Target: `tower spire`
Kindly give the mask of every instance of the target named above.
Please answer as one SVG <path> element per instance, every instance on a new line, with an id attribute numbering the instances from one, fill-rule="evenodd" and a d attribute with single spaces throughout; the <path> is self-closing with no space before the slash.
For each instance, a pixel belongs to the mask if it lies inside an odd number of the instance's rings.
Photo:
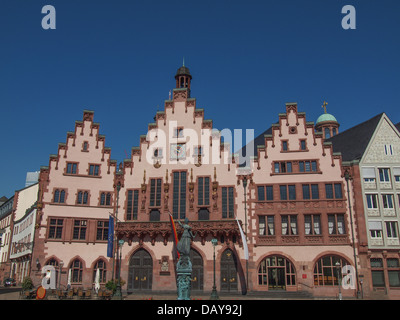
<path id="1" fill-rule="evenodd" d="M 185 64 L 185 58 L 183 56 L 183 63 L 182 65 L 184 68 Z"/>

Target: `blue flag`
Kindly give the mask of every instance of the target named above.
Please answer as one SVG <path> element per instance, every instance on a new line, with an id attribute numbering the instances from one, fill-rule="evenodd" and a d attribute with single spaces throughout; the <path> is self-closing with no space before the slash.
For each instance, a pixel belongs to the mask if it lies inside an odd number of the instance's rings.
<path id="1" fill-rule="evenodd" d="M 107 252 L 107 257 L 113 257 L 113 253 L 114 235 L 114 219 L 110 214 L 109 219 L 108 237 Z"/>

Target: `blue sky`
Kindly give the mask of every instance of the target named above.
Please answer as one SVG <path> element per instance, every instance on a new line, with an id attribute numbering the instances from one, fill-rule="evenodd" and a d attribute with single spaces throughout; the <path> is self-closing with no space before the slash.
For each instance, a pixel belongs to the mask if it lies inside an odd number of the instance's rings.
<path id="1" fill-rule="evenodd" d="M 100 123 L 100 132 L 106 136 L 106 145 L 112 148 L 111 157 L 121 162 L 134 146 L 139 145 L 139 136 L 145 133 L 157 110 L 162 110 L 169 91 L 175 87 L 174 76 L 184 57 L 193 77 L 191 95 L 197 99 L 197 106 L 205 109 L 205 117 L 212 120 L 216 129 L 254 129 L 256 136 L 278 120 L 278 113 L 285 112 L 285 102 L 298 102 L 298 110 L 306 112 L 307 121 L 315 121 L 324 110 L 320 107 L 325 99 L 328 103 L 328 112 L 334 114 L 340 123 L 342 131 L 385 111 L 394 123 L 400 122 L 400 113 L 398 103 L 400 60 L 400 1 L 283 0 L 279 1 L 258 0 L 138 1 L 118 0 L 112 1 L 0 0 L 0 99 L 1 117 L 0 196 L 12 196 L 14 191 L 24 187 L 26 172 L 38 170 L 49 163 L 49 155 L 57 152 L 58 142 L 66 142 L 66 131 L 72 131 L 76 120 L 82 120 L 83 109 L 95 110 L 95 121 Z M 344 30 L 341 25 L 343 5 L 353 5 L 356 10 L 356 30 Z M 42 7 L 49 4 L 56 8 L 56 30 L 42 30 Z"/>

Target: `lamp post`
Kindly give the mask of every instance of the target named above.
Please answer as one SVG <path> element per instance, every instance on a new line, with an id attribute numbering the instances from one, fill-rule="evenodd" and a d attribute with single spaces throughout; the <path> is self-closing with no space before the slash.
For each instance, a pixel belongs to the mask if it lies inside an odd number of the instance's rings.
<path id="1" fill-rule="evenodd" d="M 245 217 L 245 228 L 246 242 L 247 240 L 247 202 L 247 195 L 246 191 L 247 185 L 247 178 L 245 175 L 243 178 L 244 197 L 244 201 Z M 246 292 L 247 294 L 248 286 L 248 260 L 246 260 Z"/>
<path id="2" fill-rule="evenodd" d="M 121 184 L 119 181 L 116 187 L 117 191 L 117 199 L 114 223 L 114 227 L 113 229 L 115 234 L 115 228 L 117 221 L 118 213 L 119 193 L 121 188 Z M 114 274 L 116 273 L 115 266 L 115 252 L 113 252 L 113 262 L 112 276 L 112 280 L 114 280 Z M 118 245 L 117 242 L 117 238 L 114 233 L 113 238 L 114 236 L 114 246 L 113 251 L 114 251 L 116 246 Z M 118 259 L 118 256 L 117 257 Z"/>
<path id="3" fill-rule="evenodd" d="M 215 248 L 218 242 L 219 241 L 215 238 L 214 237 L 211 241 L 211 242 L 213 246 L 214 251 L 213 258 L 213 265 L 214 273 L 213 278 L 214 276 L 213 283 L 213 287 L 210 299 L 213 300 L 217 300 L 219 299 L 218 294 L 216 288 L 216 275 L 215 266 L 216 262 L 215 253 Z"/>
<path id="4" fill-rule="evenodd" d="M 118 241 L 119 260 L 118 263 L 118 280 L 116 288 L 116 291 L 113 297 L 113 299 L 122 300 L 121 281 L 121 269 L 122 251 L 122 247 L 124 243 L 124 240 L 122 239 Z M 118 253 L 117 254 L 118 256 Z"/>
<path id="5" fill-rule="evenodd" d="M 342 300 L 341 285 L 341 272 L 340 268 L 341 266 L 339 261 L 337 261 L 335 265 L 336 267 L 338 282 L 339 295 L 338 298 L 340 300 Z"/>
<path id="6" fill-rule="evenodd" d="M 58 285 L 58 289 L 60 289 L 61 285 L 61 278 L 62 268 L 64 264 L 63 261 L 60 261 L 59 266 L 59 278 Z"/>
<path id="7" fill-rule="evenodd" d="M 356 282 L 356 295 L 358 299 L 360 297 L 359 284 L 359 280 L 357 262 L 356 250 L 354 232 L 353 222 L 351 204 L 350 193 L 349 184 L 349 180 L 351 180 L 352 179 L 348 170 L 346 169 L 344 174 L 347 186 L 348 201 L 350 220 L 352 236 L 352 242 L 354 261 L 355 265 L 356 279 L 355 284 Z"/>

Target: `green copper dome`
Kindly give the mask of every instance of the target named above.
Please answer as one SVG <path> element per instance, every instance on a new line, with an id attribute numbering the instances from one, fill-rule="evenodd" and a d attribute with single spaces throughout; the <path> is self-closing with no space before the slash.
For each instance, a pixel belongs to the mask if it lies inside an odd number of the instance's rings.
<path id="1" fill-rule="evenodd" d="M 336 118 L 332 115 L 328 113 L 325 113 L 318 117 L 318 118 L 316 122 L 316 124 L 323 122 L 328 122 L 326 121 L 333 122 L 337 122 Z"/>

